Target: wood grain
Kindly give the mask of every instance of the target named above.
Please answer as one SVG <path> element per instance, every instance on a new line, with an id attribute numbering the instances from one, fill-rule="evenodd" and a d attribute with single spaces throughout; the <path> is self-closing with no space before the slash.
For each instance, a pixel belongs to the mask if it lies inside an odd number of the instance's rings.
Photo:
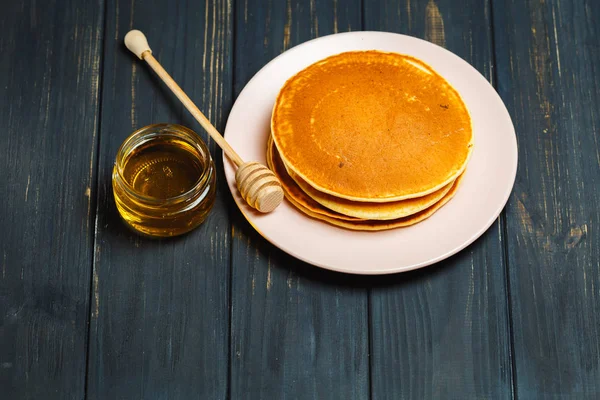
<path id="1" fill-rule="evenodd" d="M 111 190 L 111 172 L 117 148 L 134 129 L 153 123 L 164 122 L 180 123 L 196 131 L 209 143 L 218 171 L 222 171 L 221 157 L 214 144 L 173 95 L 145 64 L 125 49 L 122 38 L 132 28 L 141 29 L 146 35 L 155 56 L 217 127 L 222 130 L 231 102 L 232 9 L 228 1 L 173 2 L 169 1 L 110 1 L 107 6 L 107 17 L 98 184 L 98 210 L 90 333 L 88 399 L 174 398 L 193 399 L 226 399 L 229 352 L 229 273 L 230 231 L 225 199 L 223 174 L 219 174 L 218 199 L 208 218 L 201 227 L 182 237 L 165 240 L 145 239 L 127 230 L 117 214 Z"/>
<path id="2" fill-rule="evenodd" d="M 264 398 L 373 399 L 477 398 L 596 399 L 600 396 L 600 43 L 600 3 L 594 0 L 472 0 L 459 4 L 453 0 L 307 0 L 212 0 L 176 2 L 161 0 L 27 1 L 3 3 L 0 20 L 0 188 L 4 202 L 0 218 L 0 399 Z M 220 172 L 217 204 L 202 227 L 179 239 L 146 240 L 124 228 L 113 203 L 110 175 L 118 146 L 135 129 L 154 122 L 178 122 L 199 132 L 209 144 L 219 171 L 223 171 L 219 149 L 149 69 L 122 46 L 123 35 L 133 27 L 146 32 L 155 55 L 219 130 L 223 128 L 233 97 L 264 64 L 291 46 L 328 33 L 364 29 L 403 32 L 443 45 L 467 60 L 496 84 L 515 122 L 519 143 L 519 172 L 504 224 L 495 223 L 477 243 L 441 264 L 406 274 L 376 278 L 355 277 L 323 271 L 289 257 L 261 238 L 237 211 Z"/>
<path id="3" fill-rule="evenodd" d="M 97 140 L 99 70 L 102 42 L 103 1 L 82 3 L 74 0 L 58 1 L 49 0 L 44 2 L 24 1 L 3 3 L 0 15 L 0 168 L 0 190 L 2 194 L 0 246 L 0 399 L 80 399 L 84 397 L 88 311 L 91 269 L 95 197 L 94 174 Z"/>
<path id="4" fill-rule="evenodd" d="M 507 239 L 515 354 L 516 390 L 519 398 L 538 399 L 600 399 L 600 230 L 600 80 L 600 27 L 600 2 L 589 0 L 528 0 L 524 1 L 494 0 L 494 18 L 499 91 L 513 117 L 519 141 L 520 158 L 516 186 L 507 209 Z"/>
<path id="5" fill-rule="evenodd" d="M 326 272 L 296 260 L 269 244 L 255 232 L 232 204 L 233 227 L 232 236 L 231 399 L 361 399 L 368 398 L 368 361 L 367 294 L 357 278 Z M 316 36 L 343 30 L 360 29 L 360 3 L 356 1 L 279 1 L 239 0 L 236 4 L 236 34 L 234 82 L 235 93 L 239 93 L 248 80 L 265 64 L 287 48 Z"/>
<path id="6" fill-rule="evenodd" d="M 371 291 L 370 311 L 371 349 L 371 382 L 373 399 L 428 399 L 432 398 L 455 399 L 504 399 L 512 397 L 512 383 L 507 301 L 501 226 L 497 221 L 486 234 L 467 249 L 450 259 L 423 270 L 382 279 Z M 365 29 L 370 30 L 389 30 L 423 38 L 445 47 L 467 60 L 489 79 L 492 79 L 492 47 L 490 9 L 487 1 L 471 0 L 458 6 L 454 0 L 423 1 L 382 1 L 378 3 L 365 2 Z"/>

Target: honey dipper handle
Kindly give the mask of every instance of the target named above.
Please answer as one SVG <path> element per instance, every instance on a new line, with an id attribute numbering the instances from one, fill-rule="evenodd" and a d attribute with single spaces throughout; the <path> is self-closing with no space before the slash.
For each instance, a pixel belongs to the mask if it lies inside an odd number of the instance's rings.
<path id="1" fill-rule="evenodd" d="M 197 107 L 161 65 L 152 55 L 152 52 L 143 33 L 137 30 L 131 30 L 125 37 L 125 43 L 128 49 L 141 59 L 145 60 L 148 64 L 183 104 L 193 116 L 223 150 L 231 161 L 235 163 L 238 168 L 245 163 L 206 117 Z"/>

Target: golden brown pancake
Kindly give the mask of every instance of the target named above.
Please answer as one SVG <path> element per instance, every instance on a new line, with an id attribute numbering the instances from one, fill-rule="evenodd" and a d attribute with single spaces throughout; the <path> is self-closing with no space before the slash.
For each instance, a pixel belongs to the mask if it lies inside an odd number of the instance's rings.
<path id="1" fill-rule="evenodd" d="M 279 180 L 281 182 L 285 197 L 294 205 L 301 207 L 308 212 L 334 219 L 352 221 L 358 221 L 362 219 L 344 215 L 328 209 L 322 206 L 302 191 L 288 174 L 280 158 L 276 152 L 276 148 L 272 143 L 272 138 L 269 137 L 267 148 L 266 157 L 268 167 L 272 170 Z"/>
<path id="2" fill-rule="evenodd" d="M 425 196 L 451 184 L 465 169 L 472 149 L 472 128 L 468 111 L 459 95 L 448 82 L 428 66 L 417 59 L 404 55 L 374 51 L 342 53 L 313 64 L 287 81 L 279 94 L 273 111 L 271 125 L 273 138 L 285 166 L 318 191 L 349 200 L 369 202 L 387 202 Z"/>
<path id="3" fill-rule="evenodd" d="M 337 198 L 327 193 L 320 192 L 306 182 L 292 171 L 288 171 L 288 173 L 301 189 L 314 200 L 325 207 L 342 214 L 364 219 L 377 220 L 388 220 L 395 219 L 411 215 L 425 209 L 439 201 L 453 186 L 454 180 L 450 183 L 438 190 L 425 196 L 384 203 L 354 201 L 341 198 Z"/>
<path id="4" fill-rule="evenodd" d="M 281 182 L 287 200 L 300 211 L 313 218 L 327 222 L 333 225 L 352 230 L 369 231 L 377 231 L 409 226 L 425 220 L 432 215 L 452 198 L 455 194 L 462 179 L 463 175 L 459 176 L 452 185 L 451 189 L 436 203 L 428 208 L 410 216 L 393 220 L 367 220 L 353 219 L 329 210 L 318 203 L 304 193 L 287 173 L 286 169 L 274 150 L 276 148 L 271 145 L 271 140 L 269 140 L 267 155 L 267 163 L 274 172 Z"/>
<path id="5" fill-rule="evenodd" d="M 384 203 L 359 202 L 338 198 L 325 193 L 319 192 L 290 170 L 275 172 L 283 182 L 291 177 L 297 185 L 286 184 L 292 187 L 289 191 L 302 191 L 294 197 L 309 197 L 312 201 L 304 199 L 298 201 L 314 212 L 323 213 L 323 208 L 334 211 L 336 215 L 329 215 L 340 219 L 348 219 L 338 217 L 338 215 L 355 217 L 351 219 L 392 220 L 414 214 L 431 206 L 437 202 L 451 189 L 453 182 L 430 194 L 422 197 Z M 267 152 L 275 168 L 285 168 L 270 137 Z M 314 206 L 315 201 L 324 207 Z"/>
<path id="6" fill-rule="evenodd" d="M 423 221 L 431 216 L 448 202 L 454 196 L 463 177 L 462 173 L 454 182 L 451 189 L 442 199 L 432 206 L 424 210 L 410 216 L 393 220 L 377 220 L 347 221 L 341 220 L 316 213 L 295 202 L 294 198 L 287 198 L 298 210 L 313 218 L 324 221 L 336 226 L 352 230 L 363 231 L 378 231 L 410 226 Z"/>

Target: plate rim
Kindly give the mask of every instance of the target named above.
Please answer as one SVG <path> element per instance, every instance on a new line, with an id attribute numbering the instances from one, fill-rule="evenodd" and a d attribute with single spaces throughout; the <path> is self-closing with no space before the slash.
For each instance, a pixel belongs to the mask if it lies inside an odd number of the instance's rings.
<path id="1" fill-rule="evenodd" d="M 514 161 L 510 166 L 509 181 L 496 210 L 489 216 L 487 221 L 475 232 L 469 234 L 469 238 L 457 246 L 450 250 L 421 262 L 414 263 L 400 267 L 377 267 L 373 269 L 349 269 L 342 266 L 325 263 L 309 259 L 291 249 L 275 242 L 254 225 L 251 219 L 240 203 L 239 198 L 233 192 L 230 184 L 231 178 L 229 170 L 234 167 L 223 151 L 222 156 L 226 181 L 230 192 L 238 208 L 244 217 L 253 228 L 262 237 L 270 243 L 296 259 L 311 265 L 328 270 L 356 275 L 383 275 L 407 272 L 429 266 L 440 262 L 460 252 L 480 238 L 493 224 L 499 217 L 509 200 L 515 185 L 519 159 L 518 142 L 514 125 L 512 118 L 504 102 L 495 88 L 482 73 L 467 61 L 458 55 L 443 47 L 418 37 L 392 32 L 370 30 L 368 31 L 356 31 L 336 33 L 314 38 L 292 47 L 276 56 L 258 70 L 248 81 L 235 99 L 228 116 L 224 133 L 225 138 L 227 134 L 227 127 L 236 108 L 241 107 L 238 100 L 248 88 L 252 82 L 261 78 L 266 72 L 267 67 L 275 63 L 282 57 L 288 57 L 305 47 L 312 45 L 316 42 L 331 40 L 344 36 L 397 36 L 420 42 L 426 46 L 434 46 L 437 51 L 441 51 L 457 59 L 473 72 L 477 78 L 484 81 L 493 91 L 503 113 L 510 123 L 510 134 L 511 147 L 513 151 Z M 380 50 L 375 47 L 371 50 Z M 342 50 L 341 52 L 352 50 Z"/>

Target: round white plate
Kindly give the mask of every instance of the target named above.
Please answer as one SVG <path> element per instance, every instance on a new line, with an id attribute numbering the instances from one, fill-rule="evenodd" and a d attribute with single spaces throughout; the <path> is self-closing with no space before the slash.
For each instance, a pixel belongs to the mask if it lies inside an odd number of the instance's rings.
<path id="1" fill-rule="evenodd" d="M 299 45 L 285 52 L 270 62 L 253 77 L 238 97 L 230 113 L 225 132 L 226 139 L 245 161 L 255 160 L 264 163 L 272 109 L 278 92 L 288 78 L 311 64 L 328 56 L 347 51 L 375 49 L 411 55 L 424 61 L 449 81 L 460 93 L 471 113 L 474 133 L 474 149 L 462 183 L 455 197 L 427 220 L 410 227 L 378 232 L 359 232 L 342 229 L 308 217 L 298 211 L 286 201 L 272 213 L 263 215 L 250 208 L 240 196 L 236 188 L 234 168 L 228 159 L 224 160 L 227 181 L 237 205 L 253 227 L 266 239 L 294 257 L 320 267 L 354 274 L 382 274 L 406 271 L 429 265 L 449 257 L 467 246 L 485 232 L 498 216 L 508 199 L 514 183 L 517 167 L 517 142 L 511 119 L 501 99 L 487 80 L 467 62 L 443 48 L 423 40 L 399 34 L 376 32 L 352 32 L 322 37 Z"/>

